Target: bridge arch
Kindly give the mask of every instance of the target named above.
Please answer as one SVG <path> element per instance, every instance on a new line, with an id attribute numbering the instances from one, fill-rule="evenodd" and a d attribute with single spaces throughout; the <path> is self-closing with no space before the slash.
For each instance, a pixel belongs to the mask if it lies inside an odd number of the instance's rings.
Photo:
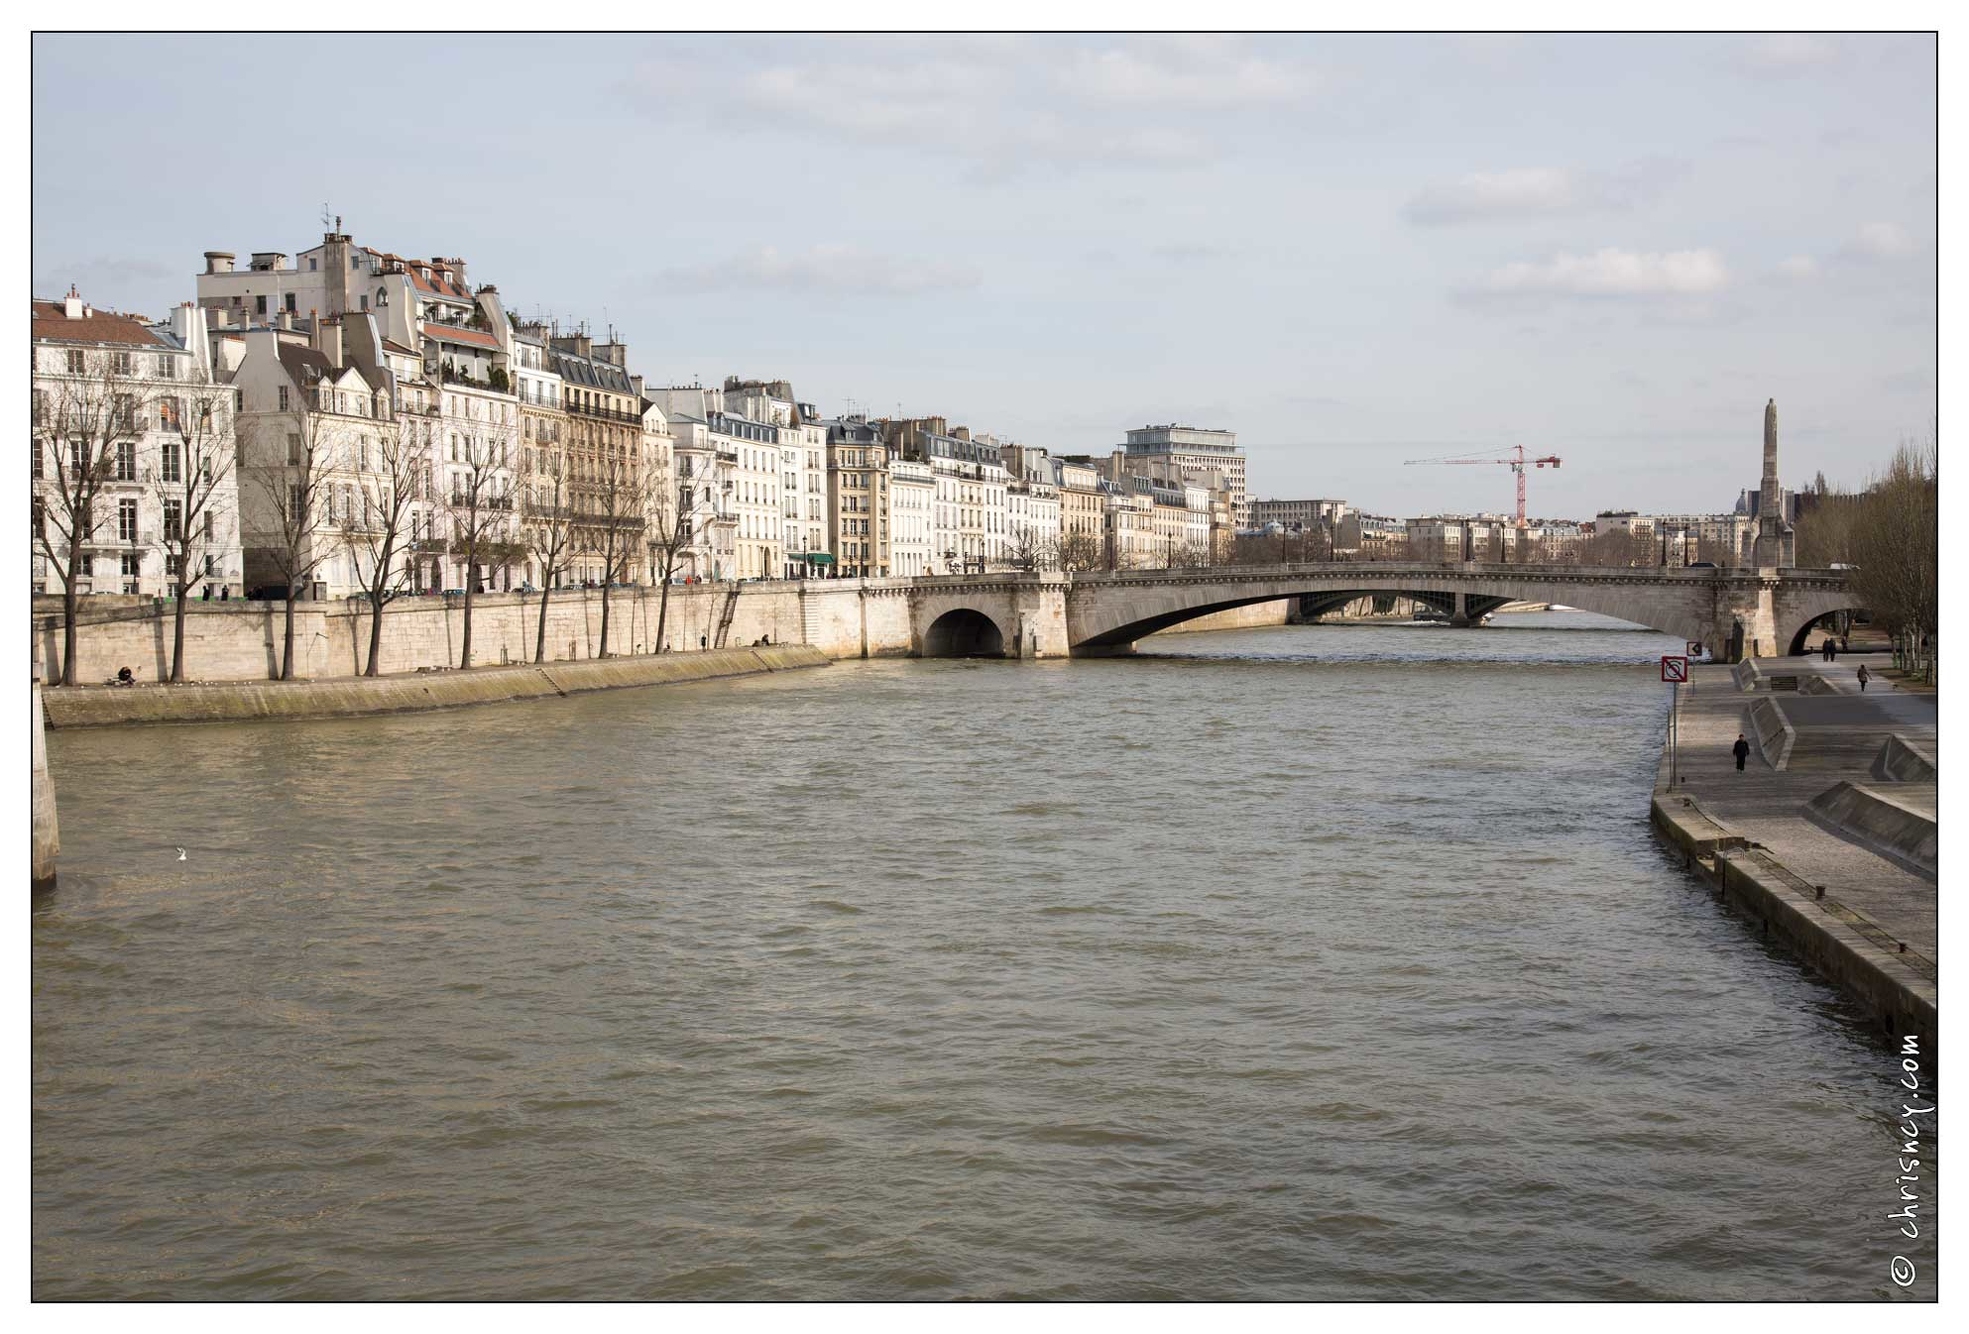
<path id="1" fill-rule="evenodd" d="M 923 657 L 980 657 L 1001 658 L 1006 656 L 1003 632 L 993 618 L 973 608 L 959 606 L 941 614 L 924 630 L 921 651 Z"/>
<path id="2" fill-rule="evenodd" d="M 1833 632 L 1824 622 L 1841 612 L 1862 613 L 1868 609 L 1856 606 L 1842 606 L 1820 612 L 1800 622 L 1791 634 L 1785 652 L 1792 656 L 1804 655 L 1813 651 L 1816 645 Z"/>

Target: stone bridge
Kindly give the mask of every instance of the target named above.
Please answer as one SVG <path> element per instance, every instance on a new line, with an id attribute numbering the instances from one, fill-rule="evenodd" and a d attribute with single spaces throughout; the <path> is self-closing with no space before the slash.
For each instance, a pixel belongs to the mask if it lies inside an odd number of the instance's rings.
<path id="1" fill-rule="evenodd" d="M 1639 568 L 1463 563 L 1332 562 L 1159 571 L 930 577 L 910 581 L 911 651 L 918 656 L 1092 656 L 1132 652 L 1137 640 L 1189 619 L 1230 608 L 1291 598 L 1315 613 L 1373 593 L 1405 596 L 1440 608 L 1466 626 L 1509 601 L 1554 603 L 1596 612 L 1724 649 L 1740 622 L 1746 654 L 1800 653 L 1807 630 L 1830 612 L 1855 609 L 1845 572 L 1784 569 Z"/>

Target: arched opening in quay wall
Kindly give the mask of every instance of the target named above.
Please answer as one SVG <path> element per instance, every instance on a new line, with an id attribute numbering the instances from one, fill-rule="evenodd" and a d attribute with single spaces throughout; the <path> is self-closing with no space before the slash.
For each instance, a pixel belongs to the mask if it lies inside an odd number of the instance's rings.
<path id="1" fill-rule="evenodd" d="M 970 608 L 958 608 L 942 614 L 924 634 L 922 656 L 936 658 L 963 657 L 1003 658 L 1006 654 L 1003 633 L 990 617 Z"/>

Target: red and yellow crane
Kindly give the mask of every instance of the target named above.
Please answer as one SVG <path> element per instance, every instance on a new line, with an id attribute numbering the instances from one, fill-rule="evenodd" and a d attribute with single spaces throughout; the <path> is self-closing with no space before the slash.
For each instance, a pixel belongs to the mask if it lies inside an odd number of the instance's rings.
<path id="1" fill-rule="evenodd" d="M 1526 464 L 1539 468 L 1549 465 L 1556 469 L 1562 464 L 1559 456 L 1547 456 L 1527 459 L 1523 445 L 1513 446 L 1515 457 L 1500 458 L 1488 457 L 1480 453 L 1429 459 L 1405 461 L 1405 466 L 1421 464 L 1437 465 L 1508 465 L 1516 476 L 1516 528 L 1527 528 L 1526 490 Z"/>

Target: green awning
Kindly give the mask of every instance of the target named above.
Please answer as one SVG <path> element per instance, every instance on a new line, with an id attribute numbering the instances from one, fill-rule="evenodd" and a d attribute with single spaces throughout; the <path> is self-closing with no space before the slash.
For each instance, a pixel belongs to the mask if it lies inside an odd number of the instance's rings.
<path id="1" fill-rule="evenodd" d="M 804 559 L 807 563 L 820 565 L 831 564 L 835 562 L 835 558 L 832 553 L 824 552 L 812 552 L 810 553 L 794 553 L 794 559 Z"/>

